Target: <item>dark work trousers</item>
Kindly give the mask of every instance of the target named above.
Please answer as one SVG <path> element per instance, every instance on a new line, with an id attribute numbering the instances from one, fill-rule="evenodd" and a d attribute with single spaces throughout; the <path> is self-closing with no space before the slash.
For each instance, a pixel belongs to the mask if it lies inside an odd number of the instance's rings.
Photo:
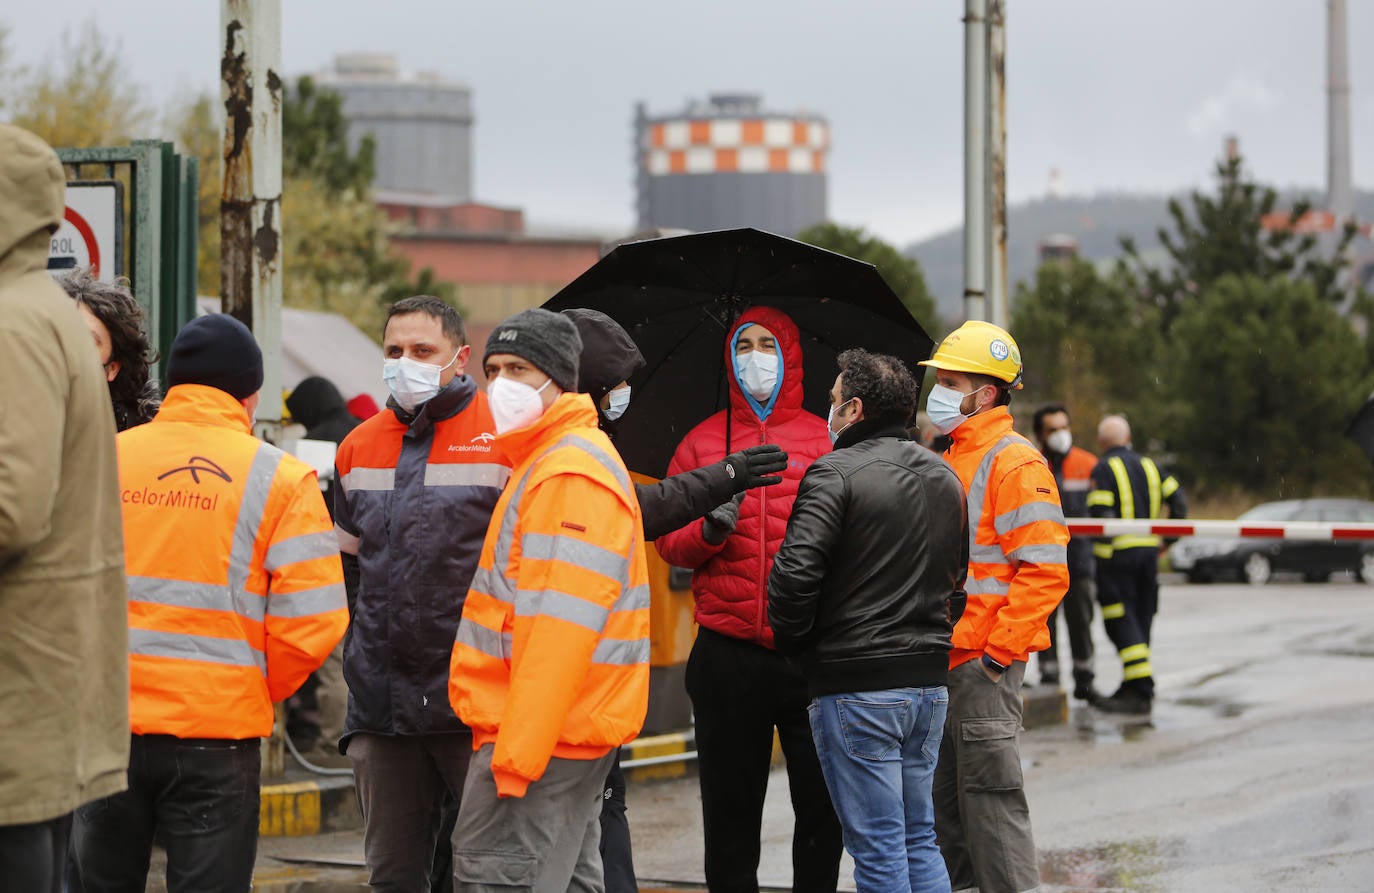
<path id="1" fill-rule="evenodd" d="M 143 893 L 155 834 L 167 853 L 167 890 L 172 893 L 246 893 L 251 887 L 258 835 L 260 794 L 260 740 L 184 739 L 163 735 L 132 735 L 127 791 L 82 806 L 77 813 L 72 837 L 80 888 L 87 893 Z"/>
<path id="2" fill-rule="evenodd" d="M 605 781 L 600 817 L 601 836 L 599 845 L 603 865 L 606 893 L 639 893 L 633 863 L 630 829 L 626 815 L 626 781 L 620 765 L 620 756 L 617 748 L 614 763 Z"/>
<path id="3" fill-rule="evenodd" d="M 440 813 L 440 826 L 430 871 L 430 893 L 453 893 L 454 884 L 452 859 L 453 855 L 453 832 L 461 801 L 445 788 Z"/>
<path id="4" fill-rule="evenodd" d="M 757 893 L 760 835 L 775 727 L 785 756 L 795 821 L 793 843 L 793 890 L 797 893 L 834 893 L 843 846 L 841 828 L 832 806 L 815 749 L 807 711 L 809 699 L 801 674 L 776 651 L 700 628 L 686 667 L 686 687 L 693 704 L 703 816 L 706 882 L 712 893 Z"/>
<path id="5" fill-rule="evenodd" d="M 964 662 L 950 671 L 948 679 L 949 704 L 933 784 L 936 839 L 944 858 L 953 891 L 979 890 L 983 893 L 1021 893 L 1039 888 L 1039 872 L 1019 752 L 1019 737 L 1023 708 L 1021 690 L 1026 664 L 1015 660 L 997 682 L 991 681 L 979 659 Z"/>
<path id="6" fill-rule="evenodd" d="M 29 891 L 36 893 L 64 893 L 68 848 L 72 823 L 72 814 L 68 813 L 56 818 L 31 824 L 0 826 L 0 890 Z"/>
<path id="7" fill-rule="evenodd" d="M 451 842 L 438 840 L 445 792 L 460 803 L 467 770 L 473 753 L 470 732 L 400 736 L 358 732 L 348 738 L 347 755 L 354 764 L 356 793 L 364 821 L 364 851 L 372 890 L 421 893 L 428 890 L 436 847 L 452 846 Z"/>
<path id="8" fill-rule="evenodd" d="M 1062 613 L 1068 631 L 1074 682 L 1080 686 L 1091 686 L 1094 679 L 1093 663 L 1094 651 L 1091 631 L 1095 605 L 1093 573 L 1091 568 L 1076 570 L 1071 567 L 1069 587 L 1064 598 L 1047 620 L 1051 643 L 1050 647 L 1038 653 L 1037 660 L 1041 681 L 1057 681 L 1059 674 L 1058 649 L 1058 620 Z"/>
<path id="9" fill-rule="evenodd" d="M 1123 669 L 1123 688 L 1131 689 L 1148 698 L 1153 697 L 1154 685 L 1150 654 L 1151 626 L 1158 607 L 1157 551 L 1149 546 L 1116 551 L 1110 559 L 1097 559 L 1097 588 L 1106 631 L 1121 658 Z"/>

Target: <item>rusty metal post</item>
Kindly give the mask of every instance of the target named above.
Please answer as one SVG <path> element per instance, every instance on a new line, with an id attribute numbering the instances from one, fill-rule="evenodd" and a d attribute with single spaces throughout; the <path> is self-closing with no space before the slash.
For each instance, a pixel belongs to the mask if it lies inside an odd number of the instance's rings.
<path id="1" fill-rule="evenodd" d="M 1006 175 L 1005 12 L 1005 0 L 989 0 L 987 33 L 988 45 L 987 63 L 988 69 L 988 210 L 989 240 L 987 285 L 989 320 L 1004 329 L 1009 326 L 1009 304 L 1007 254 L 1008 241 Z"/>
<path id="2" fill-rule="evenodd" d="M 264 380 L 254 432 L 268 441 L 280 441 L 282 410 L 281 363 L 281 196 L 282 188 L 281 109 L 283 84 L 280 77 L 281 17 L 280 0 L 221 0 L 221 94 L 225 111 L 222 151 L 223 171 L 221 202 L 221 307 L 251 328 L 264 354 Z"/>
<path id="3" fill-rule="evenodd" d="M 280 202 L 282 187 L 280 41 L 280 0 L 221 0 L 221 95 L 225 111 L 222 148 L 223 174 L 221 201 L 221 308 L 251 328 L 264 355 L 264 382 L 260 394 L 254 433 L 271 442 L 281 441 L 282 409 L 280 324 L 281 306 Z M 273 734 L 262 742 L 262 777 L 282 777 L 285 767 L 284 712 L 278 704 Z"/>
<path id="4" fill-rule="evenodd" d="M 965 30 L 964 133 L 964 318 L 971 320 L 986 320 L 987 236 L 987 102 L 986 27 L 987 0 L 966 0 Z"/>

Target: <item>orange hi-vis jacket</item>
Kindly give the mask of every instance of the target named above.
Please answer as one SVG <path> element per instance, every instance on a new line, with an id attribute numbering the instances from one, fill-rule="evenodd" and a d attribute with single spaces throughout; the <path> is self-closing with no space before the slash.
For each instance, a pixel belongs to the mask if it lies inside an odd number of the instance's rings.
<path id="1" fill-rule="evenodd" d="M 274 717 L 272 703 L 289 697 L 324 660 L 344 634 L 348 616 L 337 543 L 314 471 L 308 465 L 253 437 L 245 408 L 226 392 L 199 384 L 172 387 L 153 421 L 117 435 L 129 607 L 130 661 L 130 723 L 134 734 L 165 734 L 185 738 L 245 739 L 270 735 Z"/>
<path id="2" fill-rule="evenodd" d="M 997 407 L 967 419 L 951 433 L 952 443 L 945 455 L 967 492 L 970 551 L 966 609 L 953 631 L 950 669 L 984 654 L 1003 666 L 1026 660 L 1030 652 L 1041 650 L 1050 644 L 1046 621 L 1068 588 L 1067 546 L 1069 537 L 1055 480 L 1046 460 L 1032 443 L 1012 430 L 1012 418 L 1006 407 Z"/>
<path id="3" fill-rule="evenodd" d="M 496 507 L 466 600 L 452 655 L 449 691 L 455 713 L 473 729 L 475 748 L 494 741 L 492 769 L 499 796 L 519 797 L 544 773 L 550 758 L 596 759 L 637 736 L 647 709 L 649 667 L 649 589 L 640 511 L 630 478 L 611 441 L 597 429 L 596 409 L 585 394 L 563 394 L 531 425 L 497 436 L 496 444 L 516 465 Z"/>

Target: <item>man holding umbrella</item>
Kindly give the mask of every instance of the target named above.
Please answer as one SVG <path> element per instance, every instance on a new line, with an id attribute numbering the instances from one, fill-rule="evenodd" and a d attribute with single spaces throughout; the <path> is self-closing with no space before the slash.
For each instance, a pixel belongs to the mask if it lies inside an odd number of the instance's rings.
<path id="1" fill-rule="evenodd" d="M 775 651 L 767 614 L 767 584 L 773 558 L 782 541 L 800 481 L 810 463 L 831 448 L 825 420 L 803 409 L 803 360 L 798 328 L 788 314 L 760 305 L 745 311 L 729 329 L 724 354 L 730 405 L 694 427 L 679 444 L 667 471 L 671 475 L 712 464 L 746 447 L 775 442 L 791 456 L 779 485 L 749 490 L 723 503 L 700 520 L 658 539 L 659 553 L 670 563 L 694 570 L 695 617 L 700 628 L 687 665 L 686 684 L 694 708 L 703 814 L 706 883 L 714 891 L 756 891 L 761 822 L 775 727 L 785 755 L 796 822 L 793 847 L 794 891 L 832 891 L 836 888 L 842 844 L 840 827 L 827 791 L 810 731 L 807 687 L 799 672 Z"/>

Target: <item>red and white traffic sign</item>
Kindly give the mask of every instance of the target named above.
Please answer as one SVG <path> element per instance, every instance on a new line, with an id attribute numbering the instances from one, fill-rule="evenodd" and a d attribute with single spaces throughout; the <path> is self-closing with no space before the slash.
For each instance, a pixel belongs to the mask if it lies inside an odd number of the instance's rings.
<path id="1" fill-rule="evenodd" d="M 90 267 L 95 278 L 109 282 L 123 273 L 119 237 L 122 218 L 122 185 L 117 181 L 74 181 L 67 184 L 66 205 L 63 223 L 51 239 L 48 266 L 49 271 L 56 274 L 83 267 Z"/>

